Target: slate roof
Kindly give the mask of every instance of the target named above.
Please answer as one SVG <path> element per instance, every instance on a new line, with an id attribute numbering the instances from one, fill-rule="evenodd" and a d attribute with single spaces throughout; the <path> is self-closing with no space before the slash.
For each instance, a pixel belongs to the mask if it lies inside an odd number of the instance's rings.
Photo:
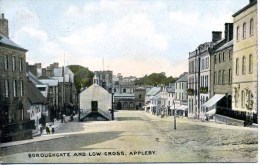
<path id="1" fill-rule="evenodd" d="M 161 88 L 159 87 L 154 87 L 150 89 L 146 94 L 147 95 L 155 95 L 160 92 Z"/>
<path id="2" fill-rule="evenodd" d="M 114 97 L 134 97 L 135 96 L 134 92 L 133 94 L 125 93 L 116 93 L 115 92 Z"/>
<path id="3" fill-rule="evenodd" d="M 167 87 L 166 89 L 167 93 L 174 93 L 175 91 L 175 87 Z"/>
<path id="4" fill-rule="evenodd" d="M 28 90 L 27 94 L 27 98 L 31 104 L 42 104 L 47 103 L 47 100 L 37 88 L 31 81 L 27 81 L 26 84 Z"/>
<path id="5" fill-rule="evenodd" d="M 29 80 L 35 84 L 36 85 L 42 84 L 42 83 L 34 74 L 29 71 L 28 73 L 29 79 Z"/>
<path id="6" fill-rule="evenodd" d="M 238 11 L 234 14 L 231 16 L 235 17 L 240 14 L 244 11 L 246 10 L 257 3 L 257 0 L 256 0 L 252 2 L 247 5 Z"/>
<path id="7" fill-rule="evenodd" d="M 230 41 L 226 43 L 220 47 L 214 52 L 217 52 L 223 50 L 226 48 L 227 48 L 233 45 L 233 40 Z"/>
<path id="8" fill-rule="evenodd" d="M 175 81 L 178 82 L 187 82 L 188 80 L 188 73 L 187 73 L 181 77 L 177 80 Z"/>
<path id="9" fill-rule="evenodd" d="M 11 40 L 2 34 L 0 32 L 0 45 L 3 45 L 9 47 L 18 49 L 23 51 L 26 52 L 27 50 L 21 47 Z"/>
<path id="10" fill-rule="evenodd" d="M 41 79 L 40 82 L 41 80 L 42 84 L 48 84 L 50 86 L 58 86 L 58 80 L 52 79 Z"/>

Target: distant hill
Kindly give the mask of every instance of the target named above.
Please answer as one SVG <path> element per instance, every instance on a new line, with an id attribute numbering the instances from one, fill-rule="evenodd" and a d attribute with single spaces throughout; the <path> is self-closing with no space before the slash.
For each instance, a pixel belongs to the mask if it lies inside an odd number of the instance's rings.
<path id="1" fill-rule="evenodd" d="M 160 73 L 153 73 L 147 76 L 147 75 L 141 78 L 136 79 L 135 81 L 135 85 L 144 85 L 155 86 L 163 84 L 164 85 L 169 85 L 167 84 L 175 82 L 177 78 L 173 78 L 172 76 L 168 77 L 166 77 L 164 72 Z"/>
<path id="2" fill-rule="evenodd" d="M 94 77 L 94 73 L 87 68 L 84 67 L 79 65 L 69 65 L 70 70 L 74 73 L 74 80 L 77 91 L 79 93 L 82 86 L 85 87 L 90 87 L 88 86 L 92 85 L 93 77 Z"/>

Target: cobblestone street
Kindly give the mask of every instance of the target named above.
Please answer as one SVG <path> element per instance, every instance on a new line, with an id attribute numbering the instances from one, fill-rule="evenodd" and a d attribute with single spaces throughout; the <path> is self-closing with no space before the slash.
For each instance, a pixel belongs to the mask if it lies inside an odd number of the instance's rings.
<path id="1" fill-rule="evenodd" d="M 65 163 L 88 163 L 101 162 L 105 163 L 120 162 L 256 162 L 258 145 L 257 132 L 257 128 L 249 128 L 232 126 L 210 122 L 203 122 L 193 119 L 181 118 L 177 118 L 177 130 L 174 130 L 173 123 L 173 117 L 160 118 L 142 111 L 121 111 L 116 113 L 116 121 L 88 122 L 81 123 L 77 122 L 69 122 L 61 126 L 54 135 L 43 135 L 49 138 L 43 141 L 36 141 L 26 144 L 0 148 L 1 160 L 4 163 L 15 163 L 19 161 L 21 163 L 48 163 L 52 162 Z M 45 153 L 48 157 L 42 157 Z"/>

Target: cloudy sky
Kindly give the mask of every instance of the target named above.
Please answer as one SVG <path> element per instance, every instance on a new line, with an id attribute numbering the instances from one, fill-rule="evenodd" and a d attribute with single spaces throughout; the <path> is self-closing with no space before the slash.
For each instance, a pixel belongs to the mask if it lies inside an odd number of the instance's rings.
<path id="1" fill-rule="evenodd" d="M 141 0 L 137 1 L 131 0 L 126 1 L 120 0 L 57 0 L 53 1 L 49 0 L 0 0 L 0 12 L 5 14 L 5 18 L 9 19 L 9 37 L 19 45 L 29 50 L 27 54 L 27 61 L 32 64 L 41 62 L 44 67 L 54 62 L 58 62 L 64 65 L 64 53 L 65 57 L 66 65 L 78 64 L 88 68 L 93 71 L 103 69 L 102 58 L 104 59 L 104 70 L 113 70 L 114 74 L 121 73 L 125 76 L 144 76 L 145 74 L 165 72 L 167 76 L 178 76 L 183 72 L 188 70 L 188 54 L 195 49 L 200 44 L 211 40 L 212 31 L 224 31 L 224 22 L 232 22 L 232 15 L 237 11 L 249 3 L 249 0 Z"/>

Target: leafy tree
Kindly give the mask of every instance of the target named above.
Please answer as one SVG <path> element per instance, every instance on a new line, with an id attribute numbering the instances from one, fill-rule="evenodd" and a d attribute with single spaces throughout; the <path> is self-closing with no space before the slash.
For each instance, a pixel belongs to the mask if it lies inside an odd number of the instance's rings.
<path id="1" fill-rule="evenodd" d="M 87 68 L 84 67 L 79 65 L 70 65 L 68 66 L 74 74 L 74 81 L 78 94 L 80 91 L 81 87 L 90 87 L 88 86 L 92 85 L 93 77 L 94 77 L 94 73 Z"/>
<path id="2" fill-rule="evenodd" d="M 160 84 L 165 85 L 169 85 L 167 84 L 175 82 L 177 78 L 173 78 L 172 76 L 168 77 L 165 76 L 165 73 L 153 73 L 147 76 L 146 74 L 144 77 L 143 77 L 136 80 L 135 81 L 135 85 L 146 85 L 153 86 L 162 85 Z"/>

